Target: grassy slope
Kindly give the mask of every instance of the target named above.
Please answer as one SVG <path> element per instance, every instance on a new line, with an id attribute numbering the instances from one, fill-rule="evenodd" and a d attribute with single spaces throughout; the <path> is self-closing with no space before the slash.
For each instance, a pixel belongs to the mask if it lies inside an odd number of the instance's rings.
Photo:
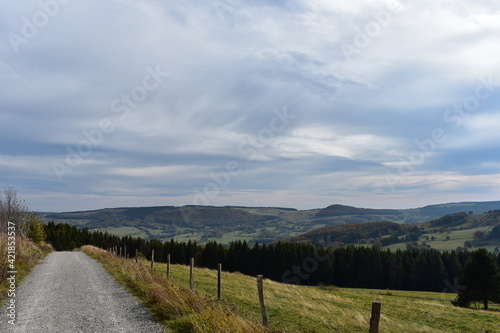
<path id="1" fill-rule="evenodd" d="M 423 239 L 426 235 L 430 238 L 433 236 L 437 238 L 433 241 L 427 241 L 426 243 L 430 245 L 433 248 L 441 250 L 454 250 L 460 246 L 464 246 L 464 242 L 468 240 L 470 241 L 473 240 L 473 236 L 476 231 L 491 231 L 492 226 L 488 227 L 479 227 L 470 229 L 451 231 L 449 234 L 445 233 L 425 233 Z M 495 241 L 491 240 L 486 246 L 480 246 L 486 248 L 490 251 L 494 251 L 495 247 L 500 245 L 500 240 Z M 446 236 L 450 236 L 450 240 L 446 240 Z"/>
<path id="2" fill-rule="evenodd" d="M 452 299 L 454 295 L 449 294 L 431 293 L 383 291 L 375 296 L 367 291 L 287 285 L 265 279 L 265 300 L 271 328 L 285 332 L 365 332 L 368 330 L 372 300 L 378 300 L 382 302 L 381 332 L 469 332 L 500 331 L 500 312 L 489 312 L 457 308 L 446 301 L 428 299 Z M 226 304 L 240 314 L 255 321 L 260 319 L 260 310 L 257 295 L 255 278 L 236 273 L 223 272 L 223 299 Z M 206 298 L 214 298 L 216 294 L 216 271 L 207 269 L 195 268 L 195 290 Z M 189 267 L 181 265 L 172 265 L 172 280 L 186 287 L 189 283 Z M 165 274 L 165 264 L 155 267 L 160 274 Z"/>
<path id="3" fill-rule="evenodd" d="M 491 239 L 477 244 L 473 243 L 475 231 L 490 232 L 495 225 L 500 223 L 500 216 L 496 213 L 485 213 L 466 216 L 464 223 L 454 224 L 453 220 L 447 224 L 437 224 L 433 221 L 423 222 L 416 224 L 407 225 L 393 224 L 402 230 L 409 227 L 418 226 L 422 233 L 418 241 L 419 245 L 427 245 L 434 249 L 443 250 L 455 250 L 459 247 L 464 247 L 464 243 L 468 241 L 472 242 L 475 247 L 485 248 L 490 251 L 494 251 L 498 246 L 500 249 L 500 238 Z M 372 223 L 368 224 L 349 224 L 330 226 L 314 230 L 287 240 L 294 241 L 310 242 L 317 245 L 317 239 L 326 239 L 336 246 L 343 245 L 366 246 L 371 246 L 379 239 L 391 236 L 389 229 L 375 226 L 383 223 Z M 386 249 L 396 250 L 397 249 L 406 249 L 407 242 L 414 243 L 400 236 L 400 242 L 384 247 Z M 358 243 L 349 243 L 345 241 L 354 238 L 359 238 Z M 369 231 L 371 230 L 377 230 L 378 234 Z M 341 241 L 340 243 L 333 241 Z"/>
<path id="4" fill-rule="evenodd" d="M 15 268 L 17 272 L 16 277 L 16 286 L 19 286 L 22 282 L 29 274 L 39 261 L 45 257 L 49 253 L 54 249 L 48 244 L 38 245 L 23 237 L 16 237 L 16 252 Z M 7 249 L 7 234 L 0 234 L 0 251 L 1 255 L 0 262 L 0 304 L 3 304 L 8 298 L 8 287 L 7 274 L 6 276 L 8 262 Z"/>
<path id="5" fill-rule="evenodd" d="M 424 242 L 432 248 L 435 249 L 447 251 L 453 250 L 464 246 L 465 241 L 473 241 L 475 232 L 477 231 L 490 232 L 496 223 L 500 223 L 500 221 L 493 222 L 491 225 L 482 225 L 481 218 L 485 216 L 485 214 L 476 214 L 478 215 L 469 216 L 465 224 L 457 226 L 464 229 L 461 230 L 456 227 L 448 228 L 448 231 L 442 232 L 439 227 L 437 228 L 431 226 L 427 223 L 422 223 L 418 226 L 424 227 L 424 231 L 419 240 L 420 245 Z M 490 251 L 494 251 L 496 247 L 500 247 L 500 239 L 492 239 L 481 245 L 480 248 L 485 248 Z M 401 249 L 406 249 L 406 242 L 402 242 L 385 247 L 392 250 Z M 425 240 L 427 236 L 430 240 Z M 433 236 L 435 239 L 431 240 Z M 439 229 L 436 232 L 435 229 Z"/>
<path id="6" fill-rule="evenodd" d="M 474 232 L 479 231 L 491 231 L 492 227 L 479 227 L 475 228 L 462 230 L 453 230 L 448 233 L 444 233 L 438 232 L 434 233 L 429 231 L 424 233 L 419 239 L 419 243 L 423 243 L 425 241 L 426 244 L 431 246 L 431 248 L 446 251 L 456 250 L 458 246 L 463 248 L 465 241 L 472 241 Z M 497 246 L 500 247 L 500 239 L 489 241 L 487 245 L 481 246 L 481 247 L 493 252 Z M 383 248 L 388 249 L 394 250 L 399 249 L 403 250 L 406 249 L 406 241 L 401 243 L 393 244 Z M 427 235 L 429 237 L 429 241 L 425 240 Z M 436 237 L 434 241 L 430 240 L 432 237 Z M 448 240 L 445 238 L 449 236 Z"/>

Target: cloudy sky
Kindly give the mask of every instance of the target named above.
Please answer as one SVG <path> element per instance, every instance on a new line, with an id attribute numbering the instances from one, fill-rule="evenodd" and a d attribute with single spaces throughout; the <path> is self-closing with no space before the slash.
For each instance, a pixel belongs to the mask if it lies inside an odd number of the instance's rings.
<path id="1" fill-rule="evenodd" d="M 409 208 L 444 202 L 500 200 L 500 4 L 495 0 L 347 1 L 315 0 L 192 0 L 30 0 L 0 2 L 0 185 L 14 186 L 31 209 L 39 211 L 66 211 L 131 206 L 206 204 L 211 205 L 280 206 L 304 209 L 323 207 L 335 203 L 364 207 Z"/>

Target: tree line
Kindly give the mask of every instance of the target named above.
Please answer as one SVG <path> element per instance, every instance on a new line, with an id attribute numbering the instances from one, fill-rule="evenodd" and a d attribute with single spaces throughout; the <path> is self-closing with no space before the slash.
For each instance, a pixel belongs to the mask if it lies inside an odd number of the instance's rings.
<path id="1" fill-rule="evenodd" d="M 236 241 L 227 246 L 214 242 L 209 242 L 203 246 L 193 242 L 162 241 L 157 239 L 148 240 L 126 236 L 121 237 L 100 231 L 91 231 L 85 228 L 81 229 L 67 224 L 56 224 L 50 221 L 44 228 L 46 239 L 57 250 L 70 250 L 85 245 L 93 245 L 106 249 L 120 247 L 127 251 L 125 255 L 134 256 L 136 250 L 147 259 L 151 259 L 151 253 L 154 248 L 155 261 L 164 261 L 169 253 L 172 263 L 188 264 L 191 257 L 195 258 L 196 266 L 216 269 L 218 262 L 223 265 L 224 270 L 251 275 L 261 274 L 275 281 L 295 284 L 314 285 L 322 284 L 342 287 L 449 292 L 458 292 L 457 280 L 471 254 L 467 251 L 442 252 L 431 249 L 423 251 L 412 250 L 398 251 L 382 250 L 369 247 L 349 247 L 325 248 L 303 243 L 293 243 L 257 244 L 250 246 L 244 241 Z M 493 257 L 496 263 L 500 266 L 500 254 Z"/>

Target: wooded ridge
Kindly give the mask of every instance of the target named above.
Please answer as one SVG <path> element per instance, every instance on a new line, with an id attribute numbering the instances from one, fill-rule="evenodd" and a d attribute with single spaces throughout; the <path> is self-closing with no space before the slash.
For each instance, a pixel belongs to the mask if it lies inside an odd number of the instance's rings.
<path id="1" fill-rule="evenodd" d="M 342 205 L 332 205 L 322 209 L 302 210 L 291 208 L 226 206 L 222 207 L 206 206 L 185 206 L 181 207 L 169 206 L 112 208 L 90 211 L 55 213 L 38 213 L 45 223 L 51 221 L 106 231 L 121 236 L 129 235 L 147 239 L 156 238 L 164 240 L 175 239 L 185 241 L 190 239 L 203 243 L 216 240 L 226 245 L 235 240 L 245 240 L 251 243 L 268 243 L 297 236 L 322 227 L 344 224 L 354 224 L 385 221 L 403 224 L 422 222 L 440 218 L 445 215 L 461 212 L 483 213 L 491 210 L 500 209 L 500 200 L 490 202 L 470 202 L 441 204 L 412 209 L 373 209 L 359 208 Z"/>

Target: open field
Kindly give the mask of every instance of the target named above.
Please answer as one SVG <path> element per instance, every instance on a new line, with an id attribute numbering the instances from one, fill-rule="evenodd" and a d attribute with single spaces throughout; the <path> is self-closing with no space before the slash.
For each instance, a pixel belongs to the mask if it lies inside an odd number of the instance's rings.
<path id="1" fill-rule="evenodd" d="M 106 231 L 112 234 L 116 235 L 120 237 L 127 236 L 140 237 L 144 238 L 148 235 L 143 231 L 137 228 L 133 227 L 109 227 L 107 228 L 103 228 L 102 231 Z"/>
<path id="2" fill-rule="evenodd" d="M 374 295 L 392 296 L 397 297 L 407 298 L 431 300 L 436 300 L 440 301 L 444 304 L 447 304 L 456 298 L 456 294 L 452 293 L 444 293 L 429 292 L 417 291 L 395 290 L 390 290 L 366 289 L 346 288 L 342 288 L 344 291 L 368 293 Z"/>
<path id="3" fill-rule="evenodd" d="M 435 240 L 425 242 L 433 248 L 440 250 L 454 250 L 460 246 L 464 246 L 465 241 L 469 241 L 473 239 L 476 231 L 490 232 L 493 226 L 487 226 L 461 230 L 452 230 L 448 233 L 425 233 L 421 239 L 423 240 L 427 235 L 430 240 L 433 235 Z M 486 245 L 481 247 L 487 248 L 489 251 L 493 251 L 498 244 L 498 241 L 494 243 L 492 242 L 490 246 Z M 445 239 L 449 235 L 449 240 Z"/>
<path id="4" fill-rule="evenodd" d="M 459 247 L 463 247 L 466 241 L 473 241 L 475 231 L 490 232 L 493 226 L 483 226 L 469 229 L 457 230 L 452 229 L 446 232 L 433 232 L 432 228 L 428 228 L 419 239 L 419 243 L 424 243 L 430 246 L 431 248 L 444 251 L 450 251 L 455 250 Z M 498 238 L 497 240 L 492 240 L 480 246 L 492 252 L 500 245 Z M 399 249 L 404 250 L 406 249 L 406 242 L 393 244 L 383 248 L 388 249 L 395 250 Z M 434 240 L 430 240 L 433 238 L 434 236 Z"/>
<path id="5" fill-rule="evenodd" d="M 267 280 L 264 284 L 266 306 L 271 328 L 283 332 L 368 332 L 372 300 L 382 301 L 382 311 L 380 332 L 500 332 L 500 312 L 465 309 L 454 307 L 449 302 L 455 295 L 442 293 L 371 290 L 339 289 L 332 287 L 316 287 L 289 285 Z M 242 274 L 223 272 L 223 302 L 239 314 L 254 321 L 260 321 L 260 310 L 256 287 L 256 279 Z M 195 267 L 195 291 L 206 298 L 216 298 L 216 287 L 217 271 Z M 171 265 L 171 279 L 180 285 L 189 286 L 189 267 L 182 265 Z M 155 270 L 164 274 L 166 269 L 165 264 L 157 264 Z"/>

